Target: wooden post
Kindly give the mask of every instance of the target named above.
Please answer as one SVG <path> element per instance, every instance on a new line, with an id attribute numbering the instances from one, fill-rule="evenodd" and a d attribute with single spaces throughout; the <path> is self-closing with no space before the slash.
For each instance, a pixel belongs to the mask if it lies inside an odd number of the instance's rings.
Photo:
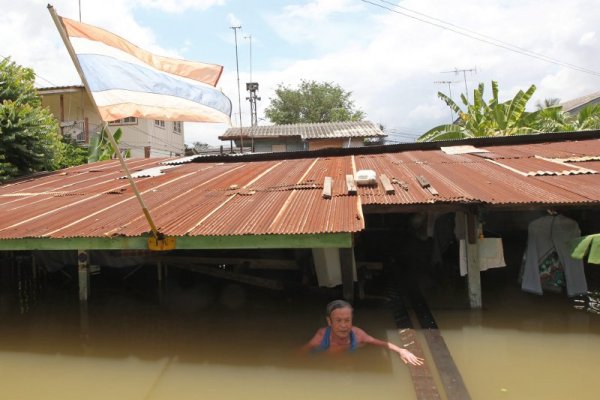
<path id="1" fill-rule="evenodd" d="M 354 261 L 354 253 L 353 248 L 339 248 L 340 263 L 343 291 L 343 298 L 349 302 L 352 303 L 354 299 L 354 273 L 353 269 Z"/>
<path id="2" fill-rule="evenodd" d="M 163 303 L 165 291 L 165 267 L 162 262 L 163 261 L 158 260 L 156 265 L 157 267 L 158 292 L 159 302 L 161 304 Z"/>
<path id="3" fill-rule="evenodd" d="M 89 336 L 89 321 L 88 310 L 89 288 L 89 256 L 86 250 L 78 250 L 78 271 L 79 289 L 80 311 L 80 329 L 81 337 L 85 339 Z"/>
<path id="4" fill-rule="evenodd" d="M 470 213 L 465 213 L 465 220 L 466 236 L 465 240 L 466 246 L 468 286 L 469 301 L 472 309 L 478 309 L 482 308 L 482 297 L 480 271 L 479 264 L 478 243 L 478 236 L 479 224 L 474 214 Z"/>
<path id="5" fill-rule="evenodd" d="M 89 256 L 86 250 L 78 250 L 78 267 L 79 289 L 79 296 L 80 302 L 87 302 L 89 297 Z"/>

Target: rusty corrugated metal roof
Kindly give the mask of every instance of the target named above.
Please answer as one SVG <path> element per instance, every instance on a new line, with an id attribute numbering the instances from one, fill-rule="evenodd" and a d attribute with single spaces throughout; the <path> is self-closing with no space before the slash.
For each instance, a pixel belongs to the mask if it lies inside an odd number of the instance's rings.
<path id="1" fill-rule="evenodd" d="M 244 127 L 241 130 L 241 134 L 246 138 L 273 138 L 297 136 L 304 140 L 311 139 L 345 138 L 358 137 L 375 137 L 386 136 L 384 132 L 376 125 L 369 121 L 347 121 L 343 122 L 309 123 L 264 126 Z M 230 128 L 219 138 L 225 140 L 238 139 L 240 136 L 240 128 Z"/>
<path id="2" fill-rule="evenodd" d="M 355 232 L 365 229 L 361 207 L 375 205 L 400 207 L 433 204 L 478 204 L 494 206 L 527 205 L 600 204 L 600 139 L 587 139 L 579 141 L 485 147 L 490 153 L 450 155 L 438 149 L 397 151 L 372 154 L 325 156 L 309 158 L 250 161 L 236 159 L 232 162 L 184 163 L 170 166 L 159 174 L 142 175 L 135 181 L 160 232 L 172 236 L 299 234 Z M 0 239 L 38 237 L 50 238 L 136 236 L 147 233 L 149 228 L 133 193 L 117 161 L 107 161 L 66 169 L 35 178 L 20 180 L 0 186 Z M 346 176 L 362 169 L 375 170 L 379 183 L 374 186 L 359 187 L 356 195 L 347 193 Z M 134 159 L 127 162 L 133 174 L 165 165 L 165 159 Z M 326 200 L 322 195 L 325 176 L 333 178 L 332 197 Z M 395 193 L 386 193 L 380 180 L 382 173 L 390 179 Z M 573 174 L 583 169 L 587 173 Z"/>

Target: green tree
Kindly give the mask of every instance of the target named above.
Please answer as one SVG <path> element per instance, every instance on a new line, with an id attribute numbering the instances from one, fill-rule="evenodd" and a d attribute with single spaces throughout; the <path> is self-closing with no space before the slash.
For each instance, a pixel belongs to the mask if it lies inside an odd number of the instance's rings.
<path id="1" fill-rule="evenodd" d="M 57 161 L 57 168 L 66 168 L 87 163 L 88 161 L 88 149 L 78 146 L 75 140 L 66 136 L 64 136 L 61 142 L 61 149 L 60 156 Z"/>
<path id="2" fill-rule="evenodd" d="M 270 99 L 271 103 L 265 110 L 266 117 L 272 122 L 276 124 L 311 123 L 349 121 L 361 121 L 364 117 L 364 113 L 354 108 L 354 104 L 350 97 L 352 93 L 343 89 L 337 84 L 326 82 L 304 81 L 296 89 L 279 85 L 275 92 L 276 97 Z"/>
<path id="3" fill-rule="evenodd" d="M 0 182 L 18 176 L 40 171 L 57 169 L 62 147 L 57 123 L 48 109 L 42 107 L 41 100 L 34 87 L 35 75 L 32 69 L 22 67 L 12 62 L 8 57 L 0 61 Z"/>
<path id="4" fill-rule="evenodd" d="M 499 93 L 497 81 L 492 81 L 492 98 L 487 102 L 483 99 L 484 91 L 484 84 L 480 83 L 478 88 L 474 90 L 474 99 L 472 105 L 465 96 L 461 95 L 462 102 L 466 108 L 465 112 L 449 97 L 439 91 L 438 95 L 458 116 L 458 123 L 441 125 L 432 129 L 419 137 L 417 141 L 428 141 L 493 136 L 505 136 L 540 132 L 535 127 L 538 111 L 531 113 L 525 111 L 526 105 L 537 88 L 532 84 L 526 92 L 519 90 L 512 100 L 500 103 L 498 95 Z"/>

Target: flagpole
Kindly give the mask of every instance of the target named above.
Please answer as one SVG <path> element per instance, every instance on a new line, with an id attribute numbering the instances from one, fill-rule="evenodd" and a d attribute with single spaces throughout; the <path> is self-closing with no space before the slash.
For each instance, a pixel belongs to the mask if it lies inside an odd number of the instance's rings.
<path id="1" fill-rule="evenodd" d="M 153 235 L 157 240 L 161 240 L 163 236 L 158 230 L 143 200 L 131 175 L 119 148 L 106 121 L 103 129 L 104 129 L 111 144 L 114 148 L 121 165 L 129 181 L 130 185 L 136 196 L 144 214 L 150 226 Z M 88 93 L 93 106 L 98 110 L 98 107 L 92 95 L 87 81 L 84 75 L 74 50 L 68 38 L 64 28 L 53 6 L 48 3 L 48 9 L 73 62 Z"/>

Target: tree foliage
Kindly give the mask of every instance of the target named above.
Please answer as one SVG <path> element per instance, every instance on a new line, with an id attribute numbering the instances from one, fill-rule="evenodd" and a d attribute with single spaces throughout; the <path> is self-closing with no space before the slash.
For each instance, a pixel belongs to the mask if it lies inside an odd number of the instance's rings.
<path id="1" fill-rule="evenodd" d="M 95 134 L 90 139 L 88 155 L 88 162 L 91 163 L 93 162 L 107 160 L 115 158 L 117 154 L 115 149 L 108 138 L 108 133 L 104 127 L 99 134 Z M 113 133 L 113 137 L 117 145 L 119 144 L 123 131 L 119 128 Z M 130 157 L 130 150 L 125 150 L 122 154 L 124 158 Z"/>
<path id="2" fill-rule="evenodd" d="M 417 139 L 420 141 L 428 141 L 493 136 L 506 136 L 538 132 L 533 123 L 537 119 L 536 112 L 528 114 L 525 110 L 526 106 L 536 89 L 535 85 L 531 85 L 526 92 L 519 90 L 513 99 L 503 102 L 499 102 L 499 91 L 497 82 L 492 80 L 492 98 L 488 101 L 484 101 L 484 84 L 482 83 L 475 89 L 472 104 L 464 95 L 460 95 L 462 102 L 465 107 L 465 111 L 450 98 L 439 91 L 438 95 L 459 117 L 456 123 L 443 125 L 433 128 Z"/>
<path id="3" fill-rule="evenodd" d="M 78 146 L 75 140 L 69 137 L 65 136 L 61 142 L 61 147 L 60 156 L 57 160 L 57 168 L 66 168 L 87 163 L 88 161 L 88 149 Z"/>
<path id="4" fill-rule="evenodd" d="M 354 104 L 351 98 L 351 92 L 345 90 L 337 84 L 326 82 L 321 83 L 303 80 L 297 89 L 284 86 L 280 83 L 275 92 L 276 97 L 270 99 L 271 103 L 265 110 L 266 117 L 272 122 L 276 124 L 311 123 L 349 121 L 358 121 L 364 119 L 364 113 L 354 108 Z"/>
<path id="5" fill-rule="evenodd" d="M 35 75 L 32 69 L 22 67 L 12 62 L 8 57 L 0 62 L 0 182 L 18 176 L 40 171 L 56 169 L 59 165 L 59 160 L 64 146 L 61 142 L 57 123 L 48 109 L 42 107 L 41 100 L 34 87 Z"/>
<path id="6" fill-rule="evenodd" d="M 511 100 L 501 103 L 498 99 L 498 83 L 492 80 L 492 97 L 487 103 L 483 100 L 484 86 L 481 82 L 478 88 L 474 90 L 474 99 L 472 104 L 461 94 L 461 100 L 466 108 L 465 112 L 451 99 L 439 91 L 438 96 L 459 116 L 458 121 L 453 124 L 442 125 L 434 128 L 419 137 L 418 141 L 446 140 L 490 136 L 506 136 L 520 134 L 578 131 L 596 129 L 600 129 L 600 104 L 593 104 L 582 108 L 576 116 L 563 111 L 559 100 L 555 98 L 545 100 L 537 103 L 537 109 L 532 112 L 525 112 L 526 105 L 537 88 L 533 85 L 525 92 L 520 90 Z"/>

